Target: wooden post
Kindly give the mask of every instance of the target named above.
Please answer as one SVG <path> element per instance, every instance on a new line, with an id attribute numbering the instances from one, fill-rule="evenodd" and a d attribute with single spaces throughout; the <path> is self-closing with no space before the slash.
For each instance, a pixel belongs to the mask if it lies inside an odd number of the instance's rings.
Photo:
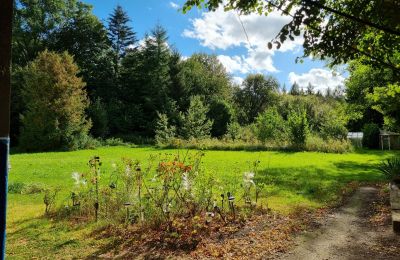
<path id="1" fill-rule="evenodd" d="M 6 226 L 7 193 L 8 175 L 8 168 L 10 124 L 10 98 L 11 88 L 10 75 L 11 53 L 12 22 L 13 12 L 13 0 L 1 0 L 0 3 L 0 233 L 0 260 L 4 260 L 5 256 Z"/>

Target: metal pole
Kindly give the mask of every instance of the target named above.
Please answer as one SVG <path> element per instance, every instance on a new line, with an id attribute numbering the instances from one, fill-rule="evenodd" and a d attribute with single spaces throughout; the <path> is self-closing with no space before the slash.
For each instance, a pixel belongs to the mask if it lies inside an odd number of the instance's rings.
<path id="1" fill-rule="evenodd" d="M 0 260 L 4 260 L 5 256 L 6 228 L 7 189 L 8 173 L 9 140 L 10 128 L 10 96 L 11 90 L 10 75 L 11 53 L 12 22 L 13 12 L 13 0 L 2 0 L 0 3 Z"/>

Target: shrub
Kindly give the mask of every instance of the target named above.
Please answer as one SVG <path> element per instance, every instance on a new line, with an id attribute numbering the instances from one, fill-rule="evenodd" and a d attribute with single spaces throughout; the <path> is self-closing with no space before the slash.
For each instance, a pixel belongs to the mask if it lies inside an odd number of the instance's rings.
<path id="1" fill-rule="evenodd" d="M 257 117 L 255 127 L 256 133 L 258 140 L 264 144 L 268 141 L 280 141 L 284 139 L 286 135 L 286 128 L 285 123 L 281 115 L 277 111 L 275 107 L 268 109 L 262 113 Z"/>
<path id="2" fill-rule="evenodd" d="M 232 120 L 233 116 L 233 110 L 229 103 L 227 101 L 221 100 L 213 100 L 210 105 L 210 107 L 209 111 L 207 115 L 213 122 L 212 128 L 211 131 L 211 135 L 214 137 L 220 137 L 226 134 L 228 129 L 229 122 Z"/>
<path id="3" fill-rule="evenodd" d="M 203 104 L 202 99 L 198 96 L 193 96 L 190 101 L 190 105 L 184 117 L 182 129 L 182 136 L 186 139 L 196 138 L 197 139 L 205 138 L 210 136 L 210 132 L 214 121 L 209 120 L 206 116 L 209 110 L 209 108 Z"/>
<path id="4" fill-rule="evenodd" d="M 350 141 L 349 141 L 345 139 L 331 139 L 333 138 L 324 139 L 318 136 L 312 135 L 307 138 L 306 144 L 304 148 L 307 151 L 313 151 L 329 153 L 343 153 L 352 151 L 353 147 Z"/>
<path id="5" fill-rule="evenodd" d="M 21 189 L 21 194 L 34 194 L 41 193 L 46 190 L 46 186 L 40 183 L 30 183 L 25 185 L 24 186 L 22 190 Z"/>
<path id="6" fill-rule="evenodd" d="M 34 150 L 77 149 L 81 143 L 79 140 L 88 134 L 91 124 L 90 120 L 86 120 L 85 111 L 89 104 L 85 89 L 85 83 L 77 75 L 79 71 L 77 65 L 73 62 L 73 58 L 67 53 L 58 54 L 54 52 L 44 51 L 38 55 L 36 59 L 27 65 L 24 70 L 24 83 L 22 94 L 26 109 L 21 118 L 23 127 L 21 133 L 20 144 L 23 149 L 31 151 Z"/>
<path id="7" fill-rule="evenodd" d="M 103 145 L 108 146 L 123 146 L 127 144 L 120 138 L 110 137 L 112 138 L 108 138 L 103 141 Z"/>
<path id="8" fill-rule="evenodd" d="M 43 201 L 45 205 L 45 214 L 47 215 L 55 208 L 56 198 L 57 195 L 60 190 L 60 188 L 47 188 L 44 190 L 45 194 L 43 200 Z"/>
<path id="9" fill-rule="evenodd" d="M 365 124 L 362 130 L 363 134 L 363 138 L 362 143 L 363 141 L 363 146 L 366 147 L 373 149 L 375 149 L 379 148 L 379 133 L 380 135 L 379 127 L 377 124 L 373 123 L 368 123 L 370 124 Z"/>
<path id="10" fill-rule="evenodd" d="M 292 111 L 291 112 L 288 118 L 288 122 L 290 133 L 290 138 L 293 145 L 297 148 L 301 148 L 305 146 L 307 138 L 309 134 L 309 128 L 307 119 L 305 111 L 298 112 Z"/>
<path id="11" fill-rule="evenodd" d="M 240 138 L 241 128 L 241 127 L 238 122 L 234 121 L 232 121 L 228 124 L 227 129 L 226 137 L 234 141 L 235 140 L 239 138 Z"/>
<path id="12" fill-rule="evenodd" d="M 156 125 L 156 129 L 155 134 L 156 132 L 155 138 L 157 145 L 161 145 L 167 142 L 176 136 L 176 127 L 169 124 L 168 116 L 166 114 L 158 113 L 158 119 Z"/>
<path id="13" fill-rule="evenodd" d="M 388 180 L 393 181 L 396 183 L 400 183 L 400 157 L 393 157 L 388 159 L 387 159 L 381 163 L 378 167 L 378 168 L 385 176 Z"/>
<path id="14" fill-rule="evenodd" d="M 8 189 L 8 193 L 15 194 L 21 194 L 21 193 L 25 186 L 25 183 L 17 182 L 11 182 L 10 184 L 9 182 Z"/>

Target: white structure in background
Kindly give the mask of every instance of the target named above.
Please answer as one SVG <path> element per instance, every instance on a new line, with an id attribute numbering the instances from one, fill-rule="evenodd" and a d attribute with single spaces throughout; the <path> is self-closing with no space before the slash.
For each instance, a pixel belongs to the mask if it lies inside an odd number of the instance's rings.
<path id="1" fill-rule="evenodd" d="M 380 136 L 379 134 L 380 140 L 380 146 L 383 151 L 386 146 L 388 149 L 388 150 L 395 149 L 399 149 L 400 147 L 400 134 L 398 133 L 392 132 L 385 130 L 380 130 Z"/>
<path id="2" fill-rule="evenodd" d="M 349 139 L 355 147 L 362 147 L 363 132 L 348 132 L 347 137 L 347 139 Z"/>

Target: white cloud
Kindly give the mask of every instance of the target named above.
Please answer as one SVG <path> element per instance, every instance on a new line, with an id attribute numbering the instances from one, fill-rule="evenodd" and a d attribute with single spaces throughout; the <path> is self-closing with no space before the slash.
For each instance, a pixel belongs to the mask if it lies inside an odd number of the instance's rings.
<path id="1" fill-rule="evenodd" d="M 243 46 L 250 47 L 236 12 L 234 11 L 225 12 L 223 8 L 219 8 L 214 12 L 206 12 L 202 14 L 201 18 L 192 19 L 192 28 L 184 30 L 183 36 L 191 38 L 198 39 L 202 45 L 211 49 L 220 49 L 225 50 L 231 47 Z M 281 28 L 292 19 L 287 16 L 283 16 L 278 12 L 274 11 L 267 16 L 261 16 L 255 13 L 248 15 L 240 16 L 248 35 L 251 45 L 257 49 L 262 48 L 267 49 L 267 43 L 276 37 Z M 302 43 L 302 38 L 298 37 L 293 41 L 287 40 L 282 46 L 280 51 L 287 51 L 292 50 L 298 45 Z"/>
<path id="2" fill-rule="evenodd" d="M 248 73 L 267 72 L 277 72 L 278 70 L 274 67 L 273 63 L 272 56 L 268 51 L 258 50 L 250 50 L 246 56 L 239 56 L 237 55 L 233 56 L 219 55 L 218 58 L 220 62 L 224 65 L 228 73 L 234 73 L 238 72 L 244 74 Z"/>
<path id="3" fill-rule="evenodd" d="M 241 86 L 244 80 L 242 77 L 236 76 L 234 77 L 232 77 L 232 83 L 236 84 L 240 86 Z"/>
<path id="4" fill-rule="evenodd" d="M 172 7 L 174 9 L 178 9 L 181 7 L 176 3 L 171 1 L 169 4 L 171 8 Z"/>
<path id="5" fill-rule="evenodd" d="M 301 88 L 306 89 L 309 83 L 310 83 L 315 87 L 315 91 L 320 90 L 323 94 L 329 86 L 332 90 L 338 86 L 343 86 L 345 78 L 341 75 L 338 75 L 332 71 L 324 69 L 320 69 L 314 68 L 309 71 L 309 72 L 299 75 L 294 72 L 290 72 L 288 77 L 292 85 L 295 82 L 297 82 Z"/>
<path id="6" fill-rule="evenodd" d="M 192 29 L 184 29 L 183 36 L 199 40 L 202 46 L 215 50 L 219 49 L 224 50 L 237 47 L 245 47 L 247 51 L 244 55 L 239 56 L 237 55 L 233 56 L 219 55 L 218 57 L 229 73 L 249 73 L 278 72 L 273 63 L 273 56 L 276 51 L 284 52 L 288 51 L 297 52 L 302 42 L 302 37 L 298 37 L 293 41 L 287 40 L 278 51 L 275 47 L 270 51 L 267 47 L 267 43 L 276 37 L 282 26 L 288 23 L 292 18 L 283 16 L 278 12 L 272 12 L 267 17 L 253 14 L 242 16 L 240 18 L 246 30 L 249 40 L 248 42 L 238 16 L 235 11 L 224 12 L 223 8 L 219 8 L 214 12 L 205 12 L 198 18 L 192 20 Z"/>

